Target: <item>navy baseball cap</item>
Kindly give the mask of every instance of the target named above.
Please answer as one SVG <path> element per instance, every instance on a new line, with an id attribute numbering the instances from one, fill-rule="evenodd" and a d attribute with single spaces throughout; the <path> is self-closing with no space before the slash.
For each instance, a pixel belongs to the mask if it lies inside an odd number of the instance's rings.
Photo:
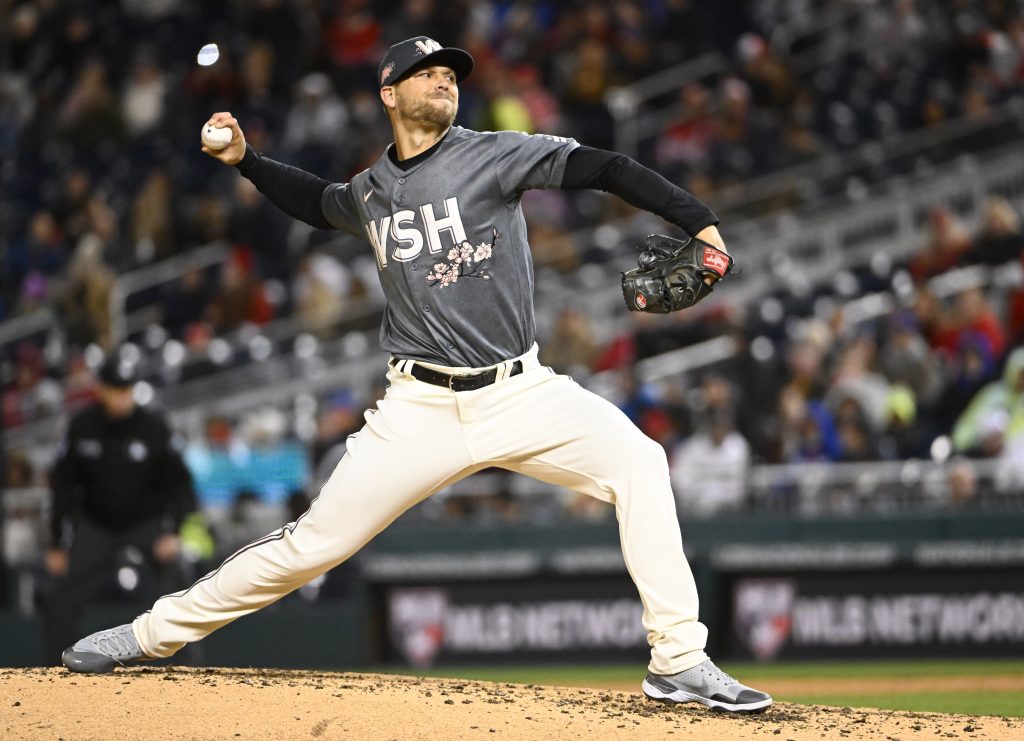
<path id="1" fill-rule="evenodd" d="M 414 70 L 427 66 L 446 66 L 454 70 L 458 83 L 468 76 L 473 69 L 474 61 L 471 55 L 464 50 L 452 47 L 444 47 L 436 41 L 426 36 L 417 36 L 391 46 L 378 68 L 379 87 L 393 85 Z"/>
<path id="2" fill-rule="evenodd" d="M 138 379 L 138 364 L 127 361 L 114 354 L 101 367 L 98 375 L 100 383 L 108 387 L 127 388 L 133 386 Z"/>

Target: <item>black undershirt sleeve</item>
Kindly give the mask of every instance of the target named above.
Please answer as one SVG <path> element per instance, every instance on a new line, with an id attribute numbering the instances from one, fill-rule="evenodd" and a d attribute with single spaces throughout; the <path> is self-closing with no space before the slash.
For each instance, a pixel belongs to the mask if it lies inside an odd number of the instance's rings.
<path id="1" fill-rule="evenodd" d="M 708 226 L 716 225 L 720 222 L 714 213 L 690 193 L 674 185 L 660 175 L 622 154 L 579 145 L 568 157 L 561 185 L 562 189 L 599 189 L 615 195 L 631 205 L 655 214 L 676 225 L 692 236 Z"/>
<path id="2" fill-rule="evenodd" d="M 291 166 L 283 164 L 259 154 L 248 145 L 244 157 L 236 166 L 240 173 L 247 178 L 276 206 L 289 215 L 314 227 L 322 229 L 335 229 L 324 217 L 322 206 L 322 196 L 329 182 L 312 174 Z"/>

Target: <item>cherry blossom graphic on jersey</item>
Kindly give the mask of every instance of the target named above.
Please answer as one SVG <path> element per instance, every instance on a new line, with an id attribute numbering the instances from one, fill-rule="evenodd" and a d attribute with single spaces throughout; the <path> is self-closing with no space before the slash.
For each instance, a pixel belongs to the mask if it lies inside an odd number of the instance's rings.
<path id="1" fill-rule="evenodd" d="M 486 261 L 492 256 L 493 245 L 497 242 L 499 235 L 496 228 L 492 226 L 492 242 L 482 242 L 475 246 L 467 240 L 449 249 L 446 255 L 447 262 L 436 263 L 426 277 L 428 284 L 432 286 L 438 285 L 442 288 L 455 283 L 461 278 L 479 278 L 490 281 L 491 277 Z"/>

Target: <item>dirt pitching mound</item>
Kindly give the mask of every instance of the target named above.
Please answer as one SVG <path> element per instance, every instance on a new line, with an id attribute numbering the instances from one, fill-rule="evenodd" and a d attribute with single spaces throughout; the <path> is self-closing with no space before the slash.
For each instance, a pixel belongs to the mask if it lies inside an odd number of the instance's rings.
<path id="1" fill-rule="evenodd" d="M 135 668 L 98 676 L 72 674 L 61 669 L 0 669 L 0 736 L 6 739 L 302 739 L 572 739 L 781 739 L 861 738 L 876 739 L 1024 739 L 1024 720 L 988 716 L 978 717 L 780 704 L 759 715 L 729 716 L 714 714 L 697 705 L 668 706 L 648 701 L 640 693 L 442 679 L 421 679 L 383 675 L 264 670 L 169 668 Z"/>

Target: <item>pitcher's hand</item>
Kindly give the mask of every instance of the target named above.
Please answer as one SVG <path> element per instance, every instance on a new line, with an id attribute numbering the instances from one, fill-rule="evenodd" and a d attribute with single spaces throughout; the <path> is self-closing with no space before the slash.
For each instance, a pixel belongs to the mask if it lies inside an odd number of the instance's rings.
<path id="1" fill-rule="evenodd" d="M 246 146 L 245 139 L 237 121 L 230 112 L 217 112 L 211 116 L 206 125 L 211 125 L 215 127 L 228 127 L 233 131 L 233 137 L 231 143 L 222 150 L 214 150 L 202 145 L 203 152 L 228 165 L 236 165 L 245 156 Z"/>

